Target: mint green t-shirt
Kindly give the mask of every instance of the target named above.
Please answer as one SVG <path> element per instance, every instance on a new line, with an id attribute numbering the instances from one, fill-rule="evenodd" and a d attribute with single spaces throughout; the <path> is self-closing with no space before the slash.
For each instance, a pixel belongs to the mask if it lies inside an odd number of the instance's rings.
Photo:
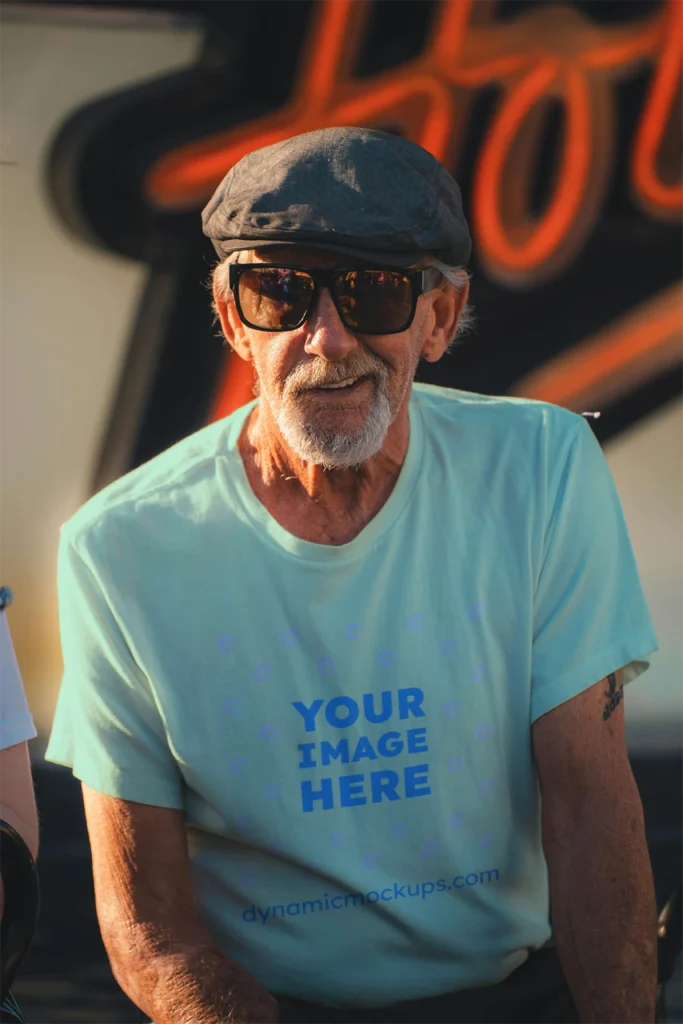
<path id="1" fill-rule="evenodd" d="M 548 877 L 541 843 L 540 794 L 530 736 L 532 722 L 623 666 L 627 683 L 644 671 L 657 645 L 617 493 L 602 451 L 582 417 L 550 404 L 415 384 L 410 397 L 410 445 L 396 485 L 384 507 L 353 541 L 336 547 L 298 540 L 276 522 L 250 489 L 236 442 L 252 403 L 195 433 L 92 496 L 62 528 L 58 561 L 58 597 L 64 672 L 47 757 L 102 794 L 184 811 L 198 908 L 215 942 L 275 994 L 332 1005 L 372 1007 L 500 982 L 550 937 Z"/>

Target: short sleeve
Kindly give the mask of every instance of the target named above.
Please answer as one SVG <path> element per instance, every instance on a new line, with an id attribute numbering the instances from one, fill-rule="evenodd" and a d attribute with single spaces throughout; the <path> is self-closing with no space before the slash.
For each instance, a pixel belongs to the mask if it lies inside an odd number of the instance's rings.
<path id="1" fill-rule="evenodd" d="M 37 731 L 28 704 L 9 628 L 6 613 L 3 609 L 0 613 L 0 749 L 5 749 L 36 737 Z"/>
<path id="2" fill-rule="evenodd" d="M 547 518 L 541 563 L 534 601 L 531 722 L 622 667 L 626 684 L 649 668 L 649 655 L 658 648 L 618 493 L 604 454 L 589 425 L 580 417 L 572 417 L 573 437 L 550 477 Z"/>
<path id="3" fill-rule="evenodd" d="M 163 720 L 148 680 L 133 657 L 118 619 L 107 600 L 96 569 L 86 552 L 82 557 L 63 529 L 58 551 L 58 591 L 59 621 L 64 670 L 49 742 L 45 757 L 47 761 L 70 767 L 77 778 L 93 789 L 104 794 L 146 804 L 176 808 L 183 808 L 182 778 L 168 744 Z"/>

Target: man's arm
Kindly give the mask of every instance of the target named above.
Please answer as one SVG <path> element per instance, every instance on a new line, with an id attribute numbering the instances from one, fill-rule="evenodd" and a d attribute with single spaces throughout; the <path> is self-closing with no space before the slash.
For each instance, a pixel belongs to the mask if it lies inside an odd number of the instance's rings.
<path id="1" fill-rule="evenodd" d="M 541 786 L 543 843 L 549 874 L 552 924 L 560 961 L 583 1024 L 649 1024 L 654 1021 L 657 978 L 657 916 L 652 872 L 645 836 L 642 805 L 629 762 L 625 740 L 621 669 L 538 719 L 532 726 L 532 743 Z"/>
<path id="2" fill-rule="evenodd" d="M 179 810 L 146 805 L 106 796 L 83 785 L 85 811 L 91 847 L 97 913 L 104 944 L 117 982 L 133 1002 L 157 1024 L 267 1024 L 277 1021 L 277 1001 L 250 975 L 216 946 L 201 920 L 194 901 L 183 816 Z"/>

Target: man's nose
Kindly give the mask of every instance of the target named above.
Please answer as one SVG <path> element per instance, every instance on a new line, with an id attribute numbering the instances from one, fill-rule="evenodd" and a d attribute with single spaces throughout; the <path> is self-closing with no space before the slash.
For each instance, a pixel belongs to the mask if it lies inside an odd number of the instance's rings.
<path id="1" fill-rule="evenodd" d="M 340 362 L 359 346 L 358 338 L 342 323 L 329 291 L 325 288 L 321 288 L 318 294 L 318 299 L 305 326 L 307 333 L 305 351 L 331 361 Z"/>

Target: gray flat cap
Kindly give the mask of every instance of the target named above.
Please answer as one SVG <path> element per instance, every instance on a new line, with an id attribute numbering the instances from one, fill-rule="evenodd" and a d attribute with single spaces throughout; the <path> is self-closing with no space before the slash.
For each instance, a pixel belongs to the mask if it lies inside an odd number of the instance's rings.
<path id="1" fill-rule="evenodd" d="M 222 259 L 232 251 L 276 244 L 297 244 L 336 251 L 375 263 L 400 267 L 417 262 L 429 252 L 448 265 L 463 266 L 468 262 L 472 246 L 457 183 L 441 163 L 420 146 L 390 133 L 355 127 L 334 127 L 302 134 L 247 154 L 231 168 L 202 212 L 203 229 Z"/>

